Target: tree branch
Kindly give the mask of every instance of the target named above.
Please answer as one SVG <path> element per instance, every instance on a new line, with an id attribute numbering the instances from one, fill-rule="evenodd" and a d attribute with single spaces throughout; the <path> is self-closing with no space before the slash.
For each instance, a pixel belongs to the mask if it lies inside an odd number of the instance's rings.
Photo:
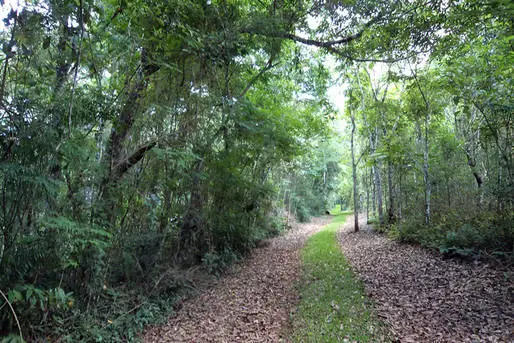
<path id="1" fill-rule="evenodd" d="M 79 0 L 79 11 L 80 31 L 78 49 L 77 53 L 76 65 L 74 73 L 73 83 L 72 90 L 70 98 L 68 116 L 68 126 L 69 134 L 71 137 L 72 126 L 72 122 L 73 106 L 74 98 L 76 91 L 78 73 L 80 66 L 82 54 L 82 45 L 84 34 L 84 18 L 83 0 Z"/>
<path id="2" fill-rule="evenodd" d="M 245 95 L 253 85 L 263 74 L 277 65 L 279 64 L 272 64 L 273 58 L 274 57 L 270 57 L 270 58 L 264 67 L 260 70 L 258 74 L 253 77 L 248 84 L 239 95 L 238 98 L 239 99 L 243 98 Z"/>
<path id="3" fill-rule="evenodd" d="M 152 148 L 156 146 L 157 142 L 152 141 L 141 146 L 134 152 L 128 157 L 116 165 L 115 170 L 115 174 L 116 178 L 119 178 L 142 159 L 145 155 L 147 151 L 151 150 Z"/>
<path id="4" fill-rule="evenodd" d="M 345 59 L 357 62 L 371 62 L 394 63 L 405 60 L 410 59 L 413 55 L 395 58 L 388 58 L 384 59 L 376 58 L 361 58 L 353 57 L 346 52 L 339 49 L 338 46 L 345 45 L 360 38 L 366 30 L 382 18 L 382 14 L 381 13 L 364 24 L 361 30 L 354 34 L 339 39 L 326 41 L 313 39 L 304 38 L 291 33 L 276 31 L 269 32 L 252 28 L 245 28 L 241 30 L 241 33 L 260 35 L 268 37 L 288 39 L 303 44 L 326 49 L 327 51 Z"/>
<path id="5" fill-rule="evenodd" d="M 348 43 L 357 39 L 361 37 L 364 32 L 364 29 L 353 35 L 337 40 L 327 41 L 322 41 L 310 39 L 303 38 L 293 34 L 289 33 L 277 33 L 277 38 L 284 38 L 292 40 L 303 44 L 320 47 L 325 48 L 333 47 L 335 45 L 348 44 Z"/>
<path id="6" fill-rule="evenodd" d="M 16 313 L 11 303 L 12 302 L 9 302 L 8 298 L 0 289 L 0 293 L 8 305 L 12 313 L 18 327 L 19 334 L 22 342 L 23 340 L 24 342 L 21 326 Z"/>

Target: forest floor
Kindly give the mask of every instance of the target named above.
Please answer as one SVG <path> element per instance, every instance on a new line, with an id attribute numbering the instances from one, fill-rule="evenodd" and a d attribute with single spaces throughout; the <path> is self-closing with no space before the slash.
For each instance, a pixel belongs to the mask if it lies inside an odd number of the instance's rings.
<path id="1" fill-rule="evenodd" d="M 420 247 L 397 243 L 380 234 L 373 232 L 365 223 L 364 218 L 360 218 L 361 232 L 353 233 L 353 216 L 349 215 L 338 234 L 338 240 L 344 254 L 359 278 L 364 282 L 366 293 L 374 302 L 376 311 L 381 320 L 386 324 L 395 340 L 402 342 L 514 342 L 514 274 L 512 270 L 490 265 L 485 262 L 448 259 Z M 306 224 L 295 224 L 285 235 L 265 241 L 248 258 L 229 269 L 220 279 L 208 285 L 202 293 L 184 301 L 166 325 L 149 328 L 143 336 L 145 342 L 286 342 L 291 328 L 290 318 L 299 300 L 297 285 L 302 271 L 300 251 L 308 237 L 317 232 L 330 222 L 331 217 L 323 217 Z"/>
<path id="2" fill-rule="evenodd" d="M 309 223 L 303 224 L 293 223 L 291 229 L 284 235 L 265 241 L 244 261 L 235 265 L 214 284 L 209 286 L 202 294 L 186 300 L 165 325 L 151 328 L 146 331 L 143 338 L 145 342 L 285 342 L 288 328 L 290 324 L 290 315 L 298 301 L 298 292 L 295 286 L 301 275 L 301 267 L 300 250 L 309 236 L 323 228 L 332 218 L 327 216 L 314 219 Z"/>
<path id="3" fill-rule="evenodd" d="M 347 221 L 339 233 L 338 238 L 343 252 L 359 277 L 364 281 L 367 294 L 374 300 L 378 314 L 388 325 L 394 336 L 401 342 L 514 342 L 514 275 L 513 270 L 490 265 L 480 261 L 462 261 L 454 259 L 445 259 L 439 255 L 417 246 L 402 244 L 392 241 L 385 236 L 373 232 L 365 224 L 364 217 L 360 218 L 361 232 L 353 233 L 353 216 L 348 216 Z"/>

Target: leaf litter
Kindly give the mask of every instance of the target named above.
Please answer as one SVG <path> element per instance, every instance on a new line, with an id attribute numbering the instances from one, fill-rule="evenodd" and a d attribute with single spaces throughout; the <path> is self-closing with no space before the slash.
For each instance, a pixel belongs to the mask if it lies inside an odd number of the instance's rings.
<path id="1" fill-rule="evenodd" d="M 318 231 L 330 221 L 330 217 L 314 218 L 311 223 L 300 224 L 291 221 L 293 226 L 285 235 L 267 240 L 251 253 L 248 258 L 232 267 L 218 280 L 207 286 L 203 293 L 184 301 L 181 306 L 165 325 L 149 328 L 143 335 L 143 342 L 250 342 L 286 342 L 290 315 L 295 308 L 299 297 L 295 286 L 301 274 L 301 261 L 299 252 L 309 236 Z"/>
<path id="2" fill-rule="evenodd" d="M 400 342 L 514 342 L 514 333 L 513 270 L 506 267 L 492 266 L 482 261 L 464 261 L 453 259 L 445 259 L 440 255 L 418 246 L 403 244 L 392 241 L 383 235 L 373 232 L 365 223 L 364 217 L 359 218 L 361 232 L 353 233 L 353 216 L 349 216 L 346 223 L 338 233 L 338 240 L 343 251 L 355 271 L 365 284 L 366 292 L 374 301 L 377 313 L 389 327 L 393 336 Z"/>

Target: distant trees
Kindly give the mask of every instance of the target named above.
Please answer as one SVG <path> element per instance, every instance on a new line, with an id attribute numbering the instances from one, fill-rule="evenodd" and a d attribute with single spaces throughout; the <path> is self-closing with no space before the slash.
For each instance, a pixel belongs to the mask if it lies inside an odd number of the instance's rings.
<path id="1" fill-rule="evenodd" d="M 513 105 L 506 95 L 514 86 L 506 75 L 512 72 L 512 64 L 507 62 L 511 49 L 507 32 L 510 24 L 497 21 L 480 39 L 472 38 L 455 49 L 453 54 L 440 59 L 437 55 L 418 71 L 407 63 L 390 64 L 388 71 L 382 73 L 382 82 L 389 91 L 380 100 L 366 69 L 362 64 L 349 77 L 351 94 L 357 94 L 363 105 L 349 110 L 350 115 L 359 121 L 360 150 L 365 152 L 364 159 L 375 177 L 362 177 L 362 187 L 372 194 L 372 206 L 380 224 L 402 239 L 416 241 L 446 253 L 511 255 L 513 231 L 512 225 L 513 187 L 514 181 L 510 172 L 511 156 L 505 152 L 513 150 L 511 116 L 507 114 Z M 382 199 L 386 200 L 387 218 L 382 215 Z M 381 187 L 382 180 L 387 183 L 387 187 Z"/>
<path id="2" fill-rule="evenodd" d="M 391 229 L 394 234 L 406 240 L 414 240 L 449 253 L 469 254 L 478 252 L 504 254 L 511 254 L 512 246 L 512 228 L 510 224 L 512 208 L 513 180 L 510 172 L 512 143 L 512 117 L 506 114 L 513 105 L 504 92 L 513 90 L 511 80 L 504 76 L 512 73 L 511 53 L 512 47 L 512 24 L 508 17 L 514 10 L 511 4 L 499 2 L 482 7 L 467 2 L 442 8 L 440 4 L 432 3 L 425 7 L 413 2 L 410 13 L 391 20 L 381 17 L 371 20 L 367 26 L 382 40 L 382 44 L 372 45 L 376 37 L 345 46 L 346 52 L 331 51 L 339 56 L 356 56 L 365 51 L 367 58 L 353 58 L 354 66 L 340 66 L 346 76 L 350 145 L 352 157 L 351 167 L 360 174 L 354 178 L 354 208 L 358 208 L 360 195 L 355 188 L 360 188 L 366 195 L 366 211 L 373 213 L 381 227 Z M 399 13 L 407 9 L 402 5 L 384 5 L 383 10 Z M 362 166 L 355 168 L 355 150 L 362 154 Z M 423 30 L 417 16 L 423 14 L 427 30 Z M 327 18 L 326 25 L 336 27 L 338 21 Z M 424 53 L 417 59 L 408 53 L 417 50 Z M 402 35 L 408 27 L 410 37 Z M 479 27 L 471 23 L 480 21 Z M 366 37 L 367 28 L 361 34 Z"/>

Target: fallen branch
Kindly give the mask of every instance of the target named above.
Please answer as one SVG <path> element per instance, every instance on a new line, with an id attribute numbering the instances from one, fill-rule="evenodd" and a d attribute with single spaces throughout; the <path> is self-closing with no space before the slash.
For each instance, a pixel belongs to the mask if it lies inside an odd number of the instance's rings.
<path id="1" fill-rule="evenodd" d="M 17 315 L 12 305 L 9 301 L 6 295 L 0 290 L 0 293 L 10 308 L 17 325 L 19 332 L 20 337 L 22 341 L 24 341 L 20 323 L 18 319 Z"/>

